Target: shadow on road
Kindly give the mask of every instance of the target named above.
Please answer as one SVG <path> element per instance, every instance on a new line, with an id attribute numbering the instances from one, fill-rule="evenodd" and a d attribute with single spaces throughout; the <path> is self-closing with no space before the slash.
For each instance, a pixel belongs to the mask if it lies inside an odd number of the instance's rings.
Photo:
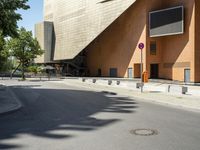
<path id="1" fill-rule="evenodd" d="M 0 141 L 5 140 L 14 139 L 21 135 L 28 135 L 45 138 L 58 139 L 69 138 L 74 137 L 71 131 L 92 131 L 98 129 L 98 128 L 108 126 L 121 120 L 113 116 L 113 118 L 98 118 L 93 115 L 100 113 L 133 113 L 137 107 L 138 109 L 137 103 L 127 97 L 121 97 L 116 94 L 104 91 L 100 92 L 83 91 L 63 89 L 36 89 L 35 85 L 33 90 L 31 87 L 33 86 L 26 87 L 28 86 L 12 86 L 13 90 L 22 102 L 24 106 L 21 110 L 11 114 L 5 115 L 0 116 Z M 6 149 L 19 148 L 24 146 L 22 145 L 2 144 L 0 143 L 0 149 Z M 63 131 L 61 135 L 59 131 Z"/>

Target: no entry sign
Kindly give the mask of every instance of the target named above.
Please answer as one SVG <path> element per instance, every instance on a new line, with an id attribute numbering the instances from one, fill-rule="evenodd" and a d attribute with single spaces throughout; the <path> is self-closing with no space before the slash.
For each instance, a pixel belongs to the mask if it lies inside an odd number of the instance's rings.
<path id="1" fill-rule="evenodd" d="M 144 50 L 144 43 L 139 43 L 138 48 L 142 50 L 143 48 Z"/>

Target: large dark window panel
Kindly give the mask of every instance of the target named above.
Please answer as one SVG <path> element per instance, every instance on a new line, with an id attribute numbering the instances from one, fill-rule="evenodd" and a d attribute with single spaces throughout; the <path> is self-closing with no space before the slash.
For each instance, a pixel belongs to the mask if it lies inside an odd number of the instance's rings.
<path id="1" fill-rule="evenodd" d="M 179 7 L 175 7 L 161 10 L 155 11 L 150 12 L 149 14 L 150 30 L 150 37 L 154 37 L 170 35 L 182 34 L 184 31 L 184 10 L 183 6 L 177 6 Z"/>

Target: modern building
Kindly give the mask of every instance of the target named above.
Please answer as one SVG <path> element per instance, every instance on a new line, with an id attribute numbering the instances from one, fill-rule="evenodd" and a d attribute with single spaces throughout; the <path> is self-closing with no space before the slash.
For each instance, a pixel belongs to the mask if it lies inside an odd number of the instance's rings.
<path id="1" fill-rule="evenodd" d="M 67 0 L 44 0 L 44 22 L 37 24 L 35 29 L 37 38 L 45 52 L 44 56 L 36 59 L 36 63 L 44 63 L 53 64 L 61 67 L 63 72 L 80 75 L 95 76 L 120 77 L 125 78 L 135 78 L 140 77 L 141 55 L 141 51 L 137 45 L 142 42 L 145 46 L 143 50 L 143 70 L 148 72 L 150 78 L 158 78 L 167 79 L 190 82 L 200 82 L 200 1 L 198 0 L 118 0 Z"/>

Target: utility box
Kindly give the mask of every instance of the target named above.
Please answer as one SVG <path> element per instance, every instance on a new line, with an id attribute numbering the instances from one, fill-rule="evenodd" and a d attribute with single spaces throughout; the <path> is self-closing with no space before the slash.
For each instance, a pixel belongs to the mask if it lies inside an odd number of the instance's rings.
<path id="1" fill-rule="evenodd" d="M 146 83 L 148 82 L 148 72 L 146 71 L 144 71 L 142 75 L 142 80 L 145 84 Z"/>
<path id="2" fill-rule="evenodd" d="M 95 82 L 98 80 L 94 79 L 92 81 L 93 83 L 97 83 Z"/>
<path id="3" fill-rule="evenodd" d="M 108 85 L 111 85 L 112 84 L 112 80 L 108 80 Z"/>
<path id="4" fill-rule="evenodd" d="M 115 82 L 117 83 L 115 84 L 120 85 L 120 81 L 119 80 Z"/>

